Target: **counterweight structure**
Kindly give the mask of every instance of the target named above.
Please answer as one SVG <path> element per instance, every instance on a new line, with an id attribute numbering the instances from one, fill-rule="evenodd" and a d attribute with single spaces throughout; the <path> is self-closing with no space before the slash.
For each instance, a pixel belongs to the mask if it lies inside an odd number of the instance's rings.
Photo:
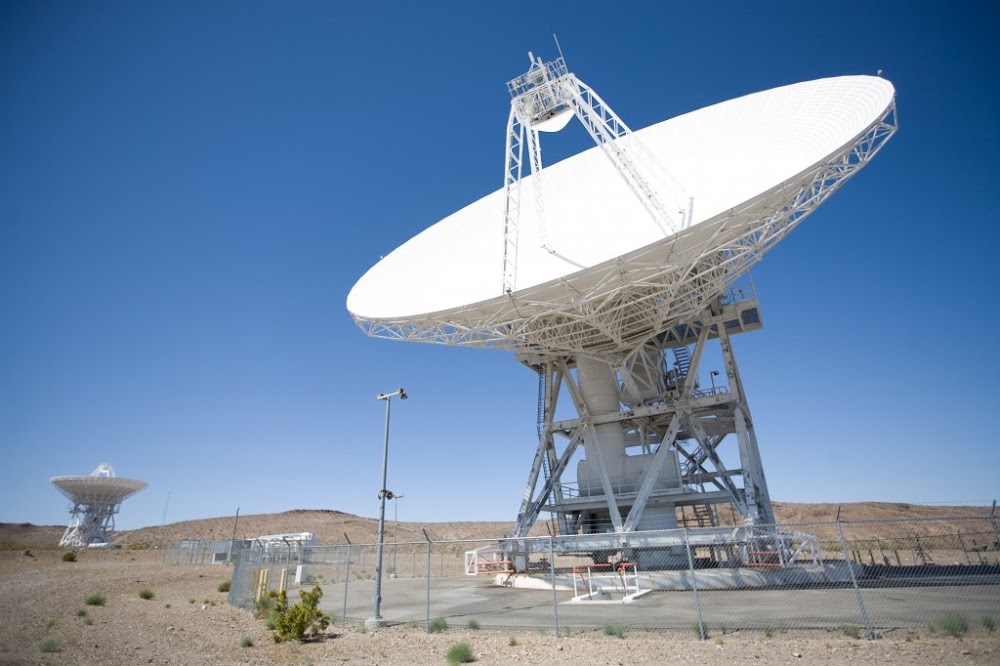
<path id="1" fill-rule="evenodd" d="M 72 548 L 103 544 L 110 544 L 115 525 L 114 518 L 124 500 L 147 487 L 147 482 L 117 477 L 111 465 L 101 464 L 88 476 L 60 476 L 51 478 L 50 482 L 72 502 L 69 511 L 71 520 L 58 545 Z"/>

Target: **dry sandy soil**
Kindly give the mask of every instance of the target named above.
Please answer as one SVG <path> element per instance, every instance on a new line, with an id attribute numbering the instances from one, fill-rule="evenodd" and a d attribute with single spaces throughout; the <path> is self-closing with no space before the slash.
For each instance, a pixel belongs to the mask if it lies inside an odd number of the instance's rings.
<path id="1" fill-rule="evenodd" d="M 547 632 L 452 629 L 442 634 L 426 635 L 420 628 L 395 627 L 373 632 L 331 627 L 319 641 L 296 644 L 275 644 L 261 621 L 227 606 L 217 587 L 227 570 L 217 566 L 163 566 L 162 553 L 152 550 L 81 551 L 77 562 L 62 562 L 63 551 L 52 548 L 63 528 L 2 525 L 0 539 L 7 550 L 0 553 L 0 664 L 96 664 L 119 666 L 146 664 L 367 664 L 442 665 L 449 646 L 464 641 L 471 645 L 478 664 L 785 664 L 1000 664 L 1000 631 L 989 633 L 979 626 L 960 639 L 909 631 L 892 632 L 876 641 L 854 640 L 838 632 L 787 632 L 768 638 L 760 632 L 736 632 L 699 642 L 693 632 L 628 632 L 623 640 L 597 632 L 577 632 L 556 639 Z M 335 512 L 290 512 L 268 516 L 241 517 L 239 536 L 310 530 L 327 542 L 347 530 L 355 542 L 374 532 L 373 521 Z M 126 543 L 153 543 L 162 532 L 168 543 L 180 537 L 228 538 L 233 526 L 231 517 L 196 523 L 182 523 L 123 534 Z M 437 538 L 494 536 L 510 525 L 494 524 L 406 525 L 416 535 L 425 527 Z M 835 509 L 789 505 L 806 520 L 829 519 Z M 85 606 L 84 599 L 95 592 L 106 596 L 103 606 Z M 914 513 L 903 505 L 887 505 L 887 510 Z M 155 592 L 151 600 L 139 598 L 143 587 Z M 248 637 L 254 645 L 242 648 L 241 642 Z"/>

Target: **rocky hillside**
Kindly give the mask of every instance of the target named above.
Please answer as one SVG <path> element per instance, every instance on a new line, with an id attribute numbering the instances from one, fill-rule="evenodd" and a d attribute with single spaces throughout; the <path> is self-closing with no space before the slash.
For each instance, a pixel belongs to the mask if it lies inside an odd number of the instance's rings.
<path id="1" fill-rule="evenodd" d="M 320 543 L 344 543 L 345 536 L 355 543 L 372 543 L 376 540 L 377 520 L 331 510 L 292 510 L 275 514 L 241 515 L 236 526 L 236 537 L 241 539 L 276 533 L 313 532 Z M 957 531 L 963 527 L 958 524 L 950 525 L 947 517 L 986 517 L 990 509 L 983 507 L 929 506 L 894 503 L 864 502 L 841 505 L 840 516 L 842 521 L 883 520 L 905 520 L 905 532 L 923 534 L 930 525 L 935 530 Z M 116 533 L 115 542 L 124 546 L 157 547 L 184 539 L 223 540 L 233 537 L 234 518 L 226 517 L 178 522 Z M 423 540 L 425 530 L 432 540 L 494 539 L 512 532 L 513 522 L 400 522 L 398 536 L 400 542 Z M 65 526 L 36 526 L 29 524 L 0 523 L 0 550 L 55 548 Z M 837 514 L 838 504 L 774 503 L 778 523 L 784 524 L 831 522 Z M 719 511 L 722 524 L 732 524 L 737 515 L 726 507 Z M 533 531 L 534 535 L 548 535 L 546 523 L 538 522 Z M 396 525 L 389 522 L 386 529 L 391 536 Z M 942 519 L 927 524 L 927 519 Z"/>

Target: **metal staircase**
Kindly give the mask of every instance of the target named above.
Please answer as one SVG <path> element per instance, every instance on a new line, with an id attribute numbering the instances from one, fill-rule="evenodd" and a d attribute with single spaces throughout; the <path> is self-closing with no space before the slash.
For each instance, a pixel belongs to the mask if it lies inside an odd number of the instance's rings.
<path id="1" fill-rule="evenodd" d="M 683 527 L 692 528 L 709 528 L 718 526 L 718 517 L 714 506 L 707 504 L 697 504 L 687 507 L 681 506 L 681 522 Z M 688 509 L 690 509 L 690 516 L 688 510 Z"/>

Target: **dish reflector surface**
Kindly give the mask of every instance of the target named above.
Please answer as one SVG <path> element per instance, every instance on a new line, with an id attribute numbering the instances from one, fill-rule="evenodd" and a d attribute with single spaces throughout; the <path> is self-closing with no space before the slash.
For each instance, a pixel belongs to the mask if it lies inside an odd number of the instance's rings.
<path id="1" fill-rule="evenodd" d="M 72 501 L 84 504 L 117 504 L 132 495 L 147 487 L 147 482 L 137 480 L 117 477 L 89 476 L 60 476 L 51 478 L 50 482 L 54 485 L 68 498 Z"/>
<path id="2" fill-rule="evenodd" d="M 472 310 L 480 317 L 512 307 L 520 299 L 571 303 L 575 289 L 582 293 L 592 287 L 596 266 L 606 273 L 610 262 L 629 263 L 640 253 L 644 262 L 681 265 L 712 252 L 723 228 L 732 238 L 734 225 L 747 223 L 733 220 L 732 211 L 746 211 L 758 201 L 774 201 L 779 191 L 807 186 L 817 168 L 843 156 L 894 107 L 894 88 L 890 82 L 877 77 L 847 76 L 795 84 L 737 98 L 668 120 L 634 132 L 659 168 L 648 171 L 664 202 L 693 201 L 693 214 L 680 231 L 662 230 L 597 147 L 544 168 L 544 222 L 551 253 L 541 246 L 536 208 L 531 204 L 534 174 L 522 179 L 518 249 L 513 294 L 503 295 L 503 228 L 504 190 L 498 190 L 426 229 L 380 261 L 361 278 L 348 295 L 347 308 L 359 322 L 432 321 L 434 325 L 465 325 Z M 668 172 L 683 191 L 658 175 Z M 563 296 L 538 295 L 558 288 Z"/>

